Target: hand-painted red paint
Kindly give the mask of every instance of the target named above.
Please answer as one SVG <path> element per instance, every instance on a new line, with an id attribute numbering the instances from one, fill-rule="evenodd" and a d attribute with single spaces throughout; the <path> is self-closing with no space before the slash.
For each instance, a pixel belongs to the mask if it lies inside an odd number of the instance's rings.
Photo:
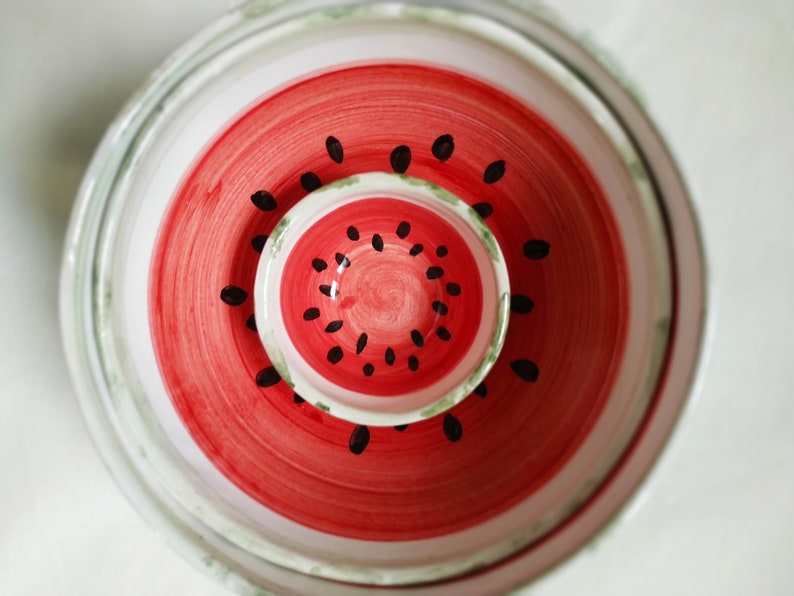
<path id="1" fill-rule="evenodd" d="M 578 152 L 541 116 L 495 88 L 462 75 L 426 65 L 400 64 L 351 67 L 295 83 L 245 111 L 206 148 L 184 179 L 163 222 L 151 270 L 150 310 L 152 335 L 162 376 L 174 405 L 194 440 L 223 474 L 254 499 L 294 521 L 333 534 L 372 540 L 406 540 L 442 535 L 478 524 L 528 497 L 554 475 L 583 442 L 606 401 L 623 357 L 628 289 L 622 249 L 607 200 Z M 218 299 L 221 289 L 232 284 L 251 292 L 259 255 L 250 245 L 255 236 L 268 233 L 285 212 L 306 194 L 300 175 L 311 171 L 325 184 L 357 173 L 405 167 L 406 153 L 392 154 L 401 145 L 412 150 L 406 173 L 442 186 L 472 205 L 486 203 L 492 210 L 487 221 L 505 254 L 513 293 L 529 297 L 535 306 L 528 314 L 513 313 L 503 353 L 486 380 L 487 397 L 471 396 L 449 412 L 463 430 L 453 443 L 440 415 L 399 432 L 391 428 L 370 428 L 367 448 L 357 456 L 347 446 L 355 425 L 327 416 L 308 403 L 296 404 L 285 382 L 261 389 L 254 382 L 257 372 L 270 364 L 258 338 L 245 324 L 253 310 L 252 298 L 234 308 Z M 278 203 L 270 212 L 257 208 L 249 198 L 257 190 L 268 190 Z M 434 142 L 445 134 L 454 139 L 454 152 L 440 159 L 433 153 Z M 535 238 L 548 243 L 549 251 L 525 256 L 522 246 Z M 325 143 L 330 135 L 343 147 L 342 163 L 330 157 Z M 504 176 L 485 184 L 486 167 L 503 160 Z"/>
<path id="2" fill-rule="evenodd" d="M 306 361 L 324 378 L 350 390 L 370 395 L 387 396 L 420 390 L 455 368 L 471 345 L 482 317 L 483 291 L 476 262 L 465 241 L 450 223 L 427 208 L 398 199 L 370 198 L 341 206 L 312 226 L 295 245 L 286 262 L 281 285 L 282 315 L 291 340 Z M 336 347 L 342 349 L 343 357 L 337 362 L 328 362 L 327 353 Z M 304 315 L 311 308 L 319 309 L 320 317 L 306 321 Z M 323 295 L 318 289 L 321 284 L 335 288 L 334 296 Z M 436 333 L 443 326 L 453 338 L 443 341 Z M 358 240 L 348 238 L 346 231 L 351 225 L 357 230 Z M 445 315 L 438 313 L 432 306 L 440 303 L 446 307 Z M 327 267 L 317 272 L 312 262 L 326 263 Z M 334 321 L 342 326 L 333 331 L 325 331 Z M 447 291 L 447 283 L 457 284 L 453 295 Z M 390 365 L 386 354 L 390 347 L 395 357 Z M 366 342 L 362 349 L 356 349 L 363 334 Z M 397 233 L 401 224 L 407 232 L 404 237 Z M 368 375 L 362 370 L 369 363 L 373 371 Z"/>

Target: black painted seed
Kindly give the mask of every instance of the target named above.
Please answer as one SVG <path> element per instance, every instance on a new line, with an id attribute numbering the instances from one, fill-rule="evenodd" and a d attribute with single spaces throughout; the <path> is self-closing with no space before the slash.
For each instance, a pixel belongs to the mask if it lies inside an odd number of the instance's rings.
<path id="1" fill-rule="evenodd" d="M 412 371 L 417 371 L 419 367 L 419 361 L 417 357 L 415 356 L 410 356 L 408 359 L 408 368 Z"/>
<path id="2" fill-rule="evenodd" d="M 492 215 L 493 211 L 493 208 L 491 204 L 486 202 L 481 202 L 473 205 L 472 207 L 479 216 L 483 219 L 485 219 Z"/>
<path id="3" fill-rule="evenodd" d="M 332 333 L 336 332 L 343 327 L 343 321 L 339 320 L 336 320 L 329 323 L 325 328 L 325 332 Z"/>
<path id="4" fill-rule="evenodd" d="M 410 232 L 411 226 L 409 222 L 403 221 L 398 226 L 396 232 L 399 238 L 403 239 L 407 237 Z"/>
<path id="5" fill-rule="evenodd" d="M 501 159 L 490 164 L 486 169 L 484 173 L 483 179 L 486 184 L 492 184 L 500 180 L 505 175 L 505 162 Z"/>
<path id="6" fill-rule="evenodd" d="M 436 266 L 432 266 L 427 269 L 426 274 L 427 279 L 430 280 L 438 279 L 444 275 L 444 271 L 443 268 Z"/>
<path id="7" fill-rule="evenodd" d="M 385 356 L 385 361 L 387 365 L 391 366 L 394 364 L 396 357 L 395 353 L 391 347 L 390 347 L 386 349 Z"/>
<path id="8" fill-rule="evenodd" d="M 450 158 L 454 151 L 454 141 L 452 136 L 448 134 L 445 134 L 438 137 L 433 144 L 432 151 L 433 156 L 441 162 L 445 162 Z"/>
<path id="9" fill-rule="evenodd" d="M 250 197 L 254 205 L 261 210 L 266 211 L 271 211 L 277 208 L 277 201 L 270 192 L 263 190 L 259 190 Z"/>
<path id="10" fill-rule="evenodd" d="M 303 314 L 303 319 L 307 321 L 311 321 L 320 317 L 320 311 L 317 307 L 313 307 L 306 310 Z"/>
<path id="11" fill-rule="evenodd" d="M 461 287 L 458 283 L 450 282 L 446 284 L 446 289 L 447 293 L 451 296 L 459 296 L 461 293 Z"/>
<path id="12" fill-rule="evenodd" d="M 422 335 L 418 330 L 415 329 L 411 331 L 411 338 L 413 342 L 416 346 L 420 348 L 424 346 L 424 339 Z"/>
<path id="13" fill-rule="evenodd" d="M 462 438 L 463 430 L 460 421 L 451 414 L 447 413 L 443 420 L 443 431 L 448 440 L 452 442 L 456 442 Z"/>
<path id="14" fill-rule="evenodd" d="M 529 240 L 523 246 L 523 253 L 526 258 L 533 260 L 539 260 L 544 258 L 549 254 L 550 246 L 548 242 L 541 240 Z"/>
<path id="15" fill-rule="evenodd" d="M 447 305 L 440 301 L 433 301 L 432 306 L 433 310 L 442 316 L 448 314 L 448 309 Z"/>
<path id="16" fill-rule="evenodd" d="M 327 356 L 328 361 L 332 364 L 336 364 L 342 360 L 344 354 L 341 347 L 335 346 L 328 351 Z"/>
<path id="17" fill-rule="evenodd" d="M 328 285 L 323 284 L 318 287 L 321 293 L 332 298 L 334 298 L 338 295 L 338 291 L 335 287 Z"/>
<path id="18" fill-rule="evenodd" d="M 511 310 L 518 314 L 527 314 L 533 310 L 534 306 L 534 302 L 527 296 L 518 294 L 511 295 Z"/>
<path id="19" fill-rule="evenodd" d="M 363 371 L 364 375 L 368 377 L 373 375 L 374 371 L 374 366 L 370 363 L 368 363 L 363 366 Z"/>
<path id="20" fill-rule="evenodd" d="M 356 348 L 356 354 L 361 354 L 365 348 L 367 344 L 368 339 L 368 335 L 365 333 L 361 333 L 357 341 Z"/>
<path id="21" fill-rule="evenodd" d="M 326 140 L 326 148 L 329 156 L 334 162 L 342 164 L 344 157 L 344 153 L 342 145 L 340 141 L 333 136 L 328 136 Z"/>
<path id="22" fill-rule="evenodd" d="M 437 335 L 441 340 L 446 341 L 448 341 L 452 338 L 451 334 L 445 327 L 441 326 L 436 331 Z"/>
<path id="23" fill-rule="evenodd" d="M 442 258 L 444 258 L 449 253 L 448 249 L 445 245 L 441 245 L 436 249 L 436 253 L 437 257 Z"/>
<path id="24" fill-rule="evenodd" d="M 326 262 L 322 259 L 318 258 L 316 258 L 312 260 L 312 266 L 317 272 L 321 272 L 325 270 L 328 266 Z"/>
<path id="25" fill-rule="evenodd" d="M 223 302 L 230 306 L 240 306 L 245 302 L 248 296 L 247 292 L 241 288 L 233 285 L 230 285 L 225 287 L 221 290 L 220 297 Z"/>
<path id="26" fill-rule="evenodd" d="M 251 240 L 251 244 L 253 248 L 256 252 L 261 253 L 263 250 L 268 237 L 267 235 L 257 235 Z"/>
<path id="27" fill-rule="evenodd" d="M 358 231 L 356 227 L 352 226 L 351 226 L 349 227 L 348 227 L 346 232 L 349 239 L 353 241 L 358 241 L 360 237 L 359 231 Z"/>
<path id="28" fill-rule="evenodd" d="M 399 432 L 403 432 L 408 428 L 408 424 L 402 424 L 404 425 L 400 425 L 394 426 L 394 430 L 398 431 Z"/>
<path id="29" fill-rule="evenodd" d="M 351 263 L 349 259 L 344 255 L 341 253 L 336 253 L 335 258 L 336 261 L 339 266 L 344 267 L 349 267 Z"/>
<path id="30" fill-rule="evenodd" d="M 422 244 L 418 243 L 413 245 L 409 252 L 410 256 L 416 256 L 420 254 L 423 250 L 424 248 Z"/>
<path id="31" fill-rule="evenodd" d="M 293 395 L 293 400 L 295 404 L 300 404 L 305 402 L 305 399 L 301 397 L 296 391 Z"/>
<path id="32" fill-rule="evenodd" d="M 256 376 L 256 384 L 261 387 L 269 387 L 278 383 L 281 379 L 280 375 L 275 368 L 271 366 L 259 371 Z"/>
<path id="33" fill-rule="evenodd" d="M 257 331 L 257 327 L 254 314 L 251 314 L 246 321 L 246 327 L 251 330 L 256 332 Z"/>
<path id="34" fill-rule="evenodd" d="M 405 145 L 402 145 L 395 148 L 390 155 L 390 164 L 395 173 L 404 173 L 410 165 L 411 161 L 411 151 L 409 147 Z"/>
<path id="35" fill-rule="evenodd" d="M 510 365 L 514 373 L 523 380 L 529 382 L 536 382 L 539 376 L 539 370 L 537 365 L 532 361 L 524 359 L 520 359 L 510 363 Z"/>
<path id="36" fill-rule="evenodd" d="M 483 380 L 473 391 L 473 393 L 484 399 L 487 395 L 487 388 L 485 383 Z"/>
<path id="37" fill-rule="evenodd" d="M 378 234 L 374 234 L 372 240 L 372 245 L 375 250 L 379 252 L 383 251 L 384 245 L 382 237 Z"/>
<path id="38" fill-rule="evenodd" d="M 349 448 L 352 453 L 358 455 L 362 453 L 366 448 L 370 440 L 370 432 L 366 425 L 358 425 L 351 434 L 349 441 Z"/>
<path id="39" fill-rule="evenodd" d="M 311 172 L 306 172 L 300 176 L 300 181 L 301 185 L 307 192 L 311 192 L 318 189 L 323 185 L 320 179 L 315 173 Z"/>

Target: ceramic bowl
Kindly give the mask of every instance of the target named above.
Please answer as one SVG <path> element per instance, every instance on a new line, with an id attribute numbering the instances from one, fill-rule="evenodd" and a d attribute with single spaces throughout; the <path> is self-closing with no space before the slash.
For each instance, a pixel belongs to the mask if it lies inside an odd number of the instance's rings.
<path id="1" fill-rule="evenodd" d="M 510 301 L 509 280 L 504 257 L 491 231 L 472 207 L 439 186 L 407 175 L 370 172 L 342 179 L 319 188 L 300 200 L 276 225 L 263 249 L 255 284 L 256 324 L 271 365 L 257 374 L 259 386 L 272 386 L 283 378 L 298 395 L 326 413 L 358 424 L 355 436 L 365 436 L 370 432 L 359 425 L 401 426 L 436 416 L 457 404 L 479 387 L 499 356 L 506 334 Z M 330 136 L 327 145 L 342 148 L 338 140 Z M 353 450 L 363 450 L 365 444 L 359 442 Z"/>
<path id="2" fill-rule="evenodd" d="M 580 45 L 533 10 L 515 2 L 249 2 L 202 33 L 172 58 L 122 113 L 105 138 L 85 179 L 69 232 L 62 283 L 62 315 L 67 352 L 89 426 L 115 477 L 145 516 L 189 558 L 240 592 L 369 593 L 382 589 L 445 594 L 500 592 L 524 584 L 592 539 L 639 485 L 668 437 L 685 400 L 699 354 L 704 302 L 703 266 L 697 231 L 684 185 L 659 136 L 629 91 Z"/>

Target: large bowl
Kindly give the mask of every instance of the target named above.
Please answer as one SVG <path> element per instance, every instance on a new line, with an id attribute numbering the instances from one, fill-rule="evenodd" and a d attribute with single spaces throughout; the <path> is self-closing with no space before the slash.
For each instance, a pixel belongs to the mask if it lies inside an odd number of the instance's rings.
<path id="1" fill-rule="evenodd" d="M 704 317 L 703 263 L 697 231 L 684 183 L 658 134 L 627 89 L 573 39 L 520 2 L 337 2 L 247 3 L 199 35 L 172 58 L 125 109 L 105 137 L 84 180 L 68 236 L 61 301 L 66 350 L 92 434 L 116 479 L 145 517 L 191 560 L 240 592 L 367 593 L 383 589 L 445 594 L 499 592 L 524 584 L 589 541 L 632 494 L 658 455 L 679 415 L 697 364 Z M 362 179 L 364 191 L 330 207 L 329 196 Z"/>

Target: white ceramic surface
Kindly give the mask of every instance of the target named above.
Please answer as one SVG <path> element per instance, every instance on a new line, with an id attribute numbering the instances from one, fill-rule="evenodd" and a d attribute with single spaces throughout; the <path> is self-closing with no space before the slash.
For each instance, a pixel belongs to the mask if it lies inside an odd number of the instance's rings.
<path id="1" fill-rule="evenodd" d="M 792 28 L 794 9 L 781 2 L 588 2 L 567 0 L 554 5 L 574 26 L 584 27 L 617 57 L 642 89 L 649 106 L 686 170 L 703 218 L 717 306 L 710 355 L 696 400 L 651 481 L 604 538 L 531 588 L 533 594 L 744 594 L 788 594 L 794 582 L 787 545 L 794 526 L 794 469 L 792 381 L 787 371 L 794 323 L 788 307 L 793 286 L 794 241 L 787 228 L 794 211 L 794 194 L 787 175 L 793 155 L 794 124 L 790 112 L 794 97 Z M 61 239 L 75 187 L 96 141 L 120 103 L 158 61 L 191 32 L 227 7 L 221 2 L 193 2 L 189 16 L 182 7 L 145 3 L 115 6 L 84 1 L 67 4 L 41 2 L 0 4 L 0 91 L 3 126 L 0 130 L 0 231 L 4 255 L 0 408 L 0 457 L 5 471 L 0 500 L 0 593 L 151 594 L 228 594 L 180 560 L 135 515 L 103 468 L 85 434 L 60 350 L 54 306 Z"/>

